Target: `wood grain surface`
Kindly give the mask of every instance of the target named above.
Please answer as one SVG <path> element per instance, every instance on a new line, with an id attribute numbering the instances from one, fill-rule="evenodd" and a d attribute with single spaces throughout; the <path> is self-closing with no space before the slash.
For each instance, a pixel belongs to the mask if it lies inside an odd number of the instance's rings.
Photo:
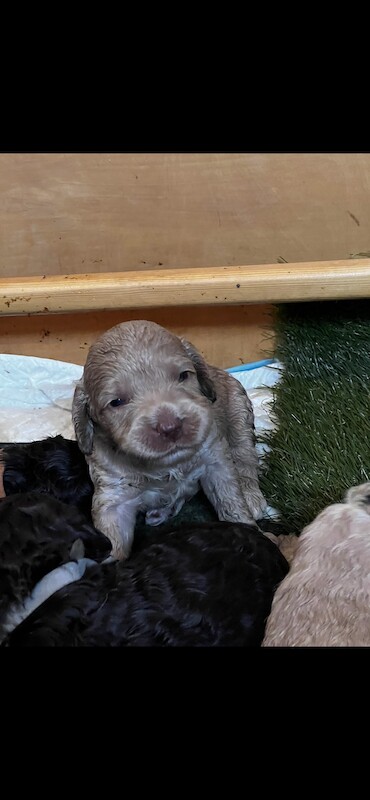
<path id="1" fill-rule="evenodd" d="M 136 154 L 46 153 L 14 154 L 2 153 L 0 158 L 0 275 L 17 277 L 150 270 L 161 268 L 174 270 L 186 268 L 348 259 L 357 253 L 370 253 L 370 154 L 340 154 L 172 153 Z"/>

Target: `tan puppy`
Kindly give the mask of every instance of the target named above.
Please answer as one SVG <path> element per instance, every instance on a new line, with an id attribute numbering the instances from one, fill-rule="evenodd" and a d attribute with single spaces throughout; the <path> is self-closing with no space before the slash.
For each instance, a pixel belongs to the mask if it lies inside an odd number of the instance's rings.
<path id="1" fill-rule="evenodd" d="M 276 590 L 266 628 L 262 646 L 300 647 L 305 646 L 370 646 L 370 481 L 350 489 L 347 493 L 345 503 L 331 505 L 324 510 L 303 531 L 299 537 L 289 573 Z"/>
<path id="2" fill-rule="evenodd" d="M 77 441 L 88 462 L 94 489 L 92 512 L 95 526 L 110 538 L 115 558 L 125 558 L 130 554 L 137 513 L 144 510 L 147 524 L 158 525 L 178 513 L 185 502 L 191 499 L 201 486 L 221 520 L 249 523 L 260 516 L 266 504 L 258 484 L 258 462 L 255 446 L 253 409 L 246 392 L 239 382 L 223 370 L 208 365 L 194 346 L 153 322 L 136 320 L 120 324 L 103 334 L 90 348 L 82 377 L 75 390 L 72 411 Z"/>

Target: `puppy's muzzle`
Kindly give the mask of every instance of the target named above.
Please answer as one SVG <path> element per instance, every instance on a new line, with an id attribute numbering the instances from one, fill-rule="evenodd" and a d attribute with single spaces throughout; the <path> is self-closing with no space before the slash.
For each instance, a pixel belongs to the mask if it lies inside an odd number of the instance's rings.
<path id="1" fill-rule="evenodd" d="M 156 420 L 151 426 L 154 432 L 164 441 L 175 442 L 179 439 L 183 431 L 183 422 L 179 417 L 168 410 L 163 410 L 159 412 Z"/>
<path id="2" fill-rule="evenodd" d="M 154 453 L 165 453 L 173 450 L 179 447 L 185 447 L 193 446 L 199 438 L 202 423 L 201 416 L 196 408 L 191 409 L 183 407 L 181 410 L 173 406 L 163 404 L 156 407 L 151 414 L 142 420 L 142 424 L 137 429 L 141 448 L 148 449 Z"/>

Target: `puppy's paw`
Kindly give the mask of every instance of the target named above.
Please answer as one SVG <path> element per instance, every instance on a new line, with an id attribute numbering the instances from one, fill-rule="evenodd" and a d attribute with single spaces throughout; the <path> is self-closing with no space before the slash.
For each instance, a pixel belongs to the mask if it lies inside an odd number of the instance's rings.
<path id="1" fill-rule="evenodd" d="M 288 534 L 286 535 L 280 535 L 277 537 L 278 541 L 277 543 L 280 550 L 290 565 L 292 562 L 295 554 L 299 543 L 299 537 L 294 534 Z"/>
<path id="2" fill-rule="evenodd" d="M 126 542 L 124 545 L 123 539 L 113 533 L 106 532 L 107 536 L 111 542 L 111 548 L 110 557 L 114 560 L 119 560 L 119 561 L 127 559 L 130 553 L 131 547 L 131 539 L 129 544 Z"/>
<path id="3" fill-rule="evenodd" d="M 158 509 L 152 509 L 146 512 L 145 517 L 145 524 L 151 526 L 156 526 L 161 524 L 172 516 L 172 509 L 164 508 L 160 508 Z"/>
<path id="4" fill-rule="evenodd" d="M 114 560 L 121 561 L 127 559 L 129 554 L 125 551 L 121 543 L 119 546 L 118 544 L 112 543 L 112 549 L 109 558 L 114 561 Z"/>
<path id="5" fill-rule="evenodd" d="M 179 498 L 173 505 L 151 510 L 146 512 L 145 519 L 145 523 L 150 526 L 155 526 L 159 525 L 177 515 L 183 506 L 185 501 L 185 498 Z"/>
<path id="6" fill-rule="evenodd" d="M 267 502 L 259 488 L 257 484 L 255 488 L 249 487 L 247 490 L 245 487 L 243 493 L 249 510 L 254 520 L 262 517 L 267 507 Z"/>
<path id="7" fill-rule="evenodd" d="M 357 507 L 361 508 L 365 511 L 370 514 L 370 482 L 366 482 L 360 485 L 350 488 L 345 495 L 345 502 Z"/>

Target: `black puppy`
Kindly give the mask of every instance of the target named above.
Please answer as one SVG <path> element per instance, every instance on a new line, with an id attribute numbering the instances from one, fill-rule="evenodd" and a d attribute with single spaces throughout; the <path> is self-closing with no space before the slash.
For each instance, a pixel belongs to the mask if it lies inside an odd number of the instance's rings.
<path id="1" fill-rule="evenodd" d="M 16 628 L 5 640 L 4 646 L 260 646 L 275 590 L 288 571 L 288 564 L 276 545 L 250 525 L 224 522 L 210 523 L 176 529 L 170 532 L 154 531 L 143 550 L 132 553 L 128 560 L 88 567 L 83 578 L 57 591 Z"/>
<path id="2" fill-rule="evenodd" d="M 24 601 L 28 596 L 40 579 L 56 568 L 74 558 L 84 556 L 99 562 L 109 555 L 111 548 L 111 542 L 92 525 L 76 507 L 66 505 L 54 497 L 36 492 L 29 492 L 0 499 L 0 628 L 12 604 Z M 73 547 L 78 542 L 82 543 L 80 547 Z"/>
<path id="3" fill-rule="evenodd" d="M 3 481 L 6 496 L 33 490 L 50 494 L 62 501 L 76 506 L 90 518 L 93 488 L 85 458 L 79 449 L 76 441 L 66 439 L 60 435 L 28 443 L 5 444 L 1 446 L 0 459 L 4 466 Z"/>

